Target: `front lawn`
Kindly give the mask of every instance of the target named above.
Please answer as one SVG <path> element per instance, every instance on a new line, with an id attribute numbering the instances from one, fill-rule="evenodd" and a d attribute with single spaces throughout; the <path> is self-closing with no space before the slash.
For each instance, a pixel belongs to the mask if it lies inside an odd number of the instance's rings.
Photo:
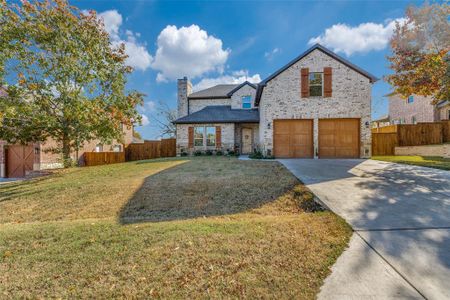
<path id="1" fill-rule="evenodd" d="M 450 159 L 446 158 L 431 156 L 375 156 L 371 159 L 391 162 L 407 164 L 433 168 L 446 170 L 450 170 Z"/>
<path id="2" fill-rule="evenodd" d="M 239 161 L 235 158 L 209 157 L 186 159 L 165 159 L 59 171 L 51 176 L 25 182 L 0 185 L 0 298 L 150 298 L 314 298 L 333 263 L 347 245 L 351 232 L 349 225 L 329 211 L 305 212 L 311 206 L 311 194 L 286 169 L 276 162 Z"/>

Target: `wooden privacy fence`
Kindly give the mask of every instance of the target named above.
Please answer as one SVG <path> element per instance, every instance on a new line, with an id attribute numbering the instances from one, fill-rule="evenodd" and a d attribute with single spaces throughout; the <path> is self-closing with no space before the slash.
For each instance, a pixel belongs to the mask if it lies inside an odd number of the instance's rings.
<path id="1" fill-rule="evenodd" d="M 93 166 L 109 164 L 125 162 L 125 153 L 123 152 L 86 152 L 82 155 L 84 155 L 84 162 L 85 166 Z"/>
<path id="2" fill-rule="evenodd" d="M 392 125 L 384 127 L 372 129 L 372 155 L 395 155 L 395 146 L 414 146 L 440 144 L 450 142 L 450 121 L 441 121 L 443 122 L 426 123 L 412 124 Z"/>
<path id="3" fill-rule="evenodd" d="M 131 161 L 148 159 L 166 157 L 172 157 L 176 156 L 176 139 L 163 139 L 160 141 L 146 141 L 143 143 L 139 143 L 131 144 L 126 147 L 125 152 L 84 152 L 84 166 L 92 166 L 119 163 L 127 161 Z"/>
<path id="4" fill-rule="evenodd" d="M 149 159 L 165 157 L 172 157 L 176 156 L 176 139 L 163 139 L 160 141 L 145 141 L 142 143 L 130 144 L 126 149 L 126 155 L 127 161 L 131 161 Z"/>

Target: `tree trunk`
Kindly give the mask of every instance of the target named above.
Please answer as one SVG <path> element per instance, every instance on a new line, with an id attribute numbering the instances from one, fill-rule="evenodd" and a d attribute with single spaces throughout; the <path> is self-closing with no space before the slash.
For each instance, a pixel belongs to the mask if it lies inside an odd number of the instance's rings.
<path id="1" fill-rule="evenodd" d="M 64 168 L 67 168 L 71 166 L 70 149 L 70 142 L 67 138 L 66 136 L 63 137 L 62 146 L 62 150 L 63 162 Z"/>

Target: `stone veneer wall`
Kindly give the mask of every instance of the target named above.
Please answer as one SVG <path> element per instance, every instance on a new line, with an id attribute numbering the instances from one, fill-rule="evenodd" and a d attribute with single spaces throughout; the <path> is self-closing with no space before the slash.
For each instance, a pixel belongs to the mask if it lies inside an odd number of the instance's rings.
<path id="1" fill-rule="evenodd" d="M 236 145 L 240 148 L 238 149 L 242 150 L 242 128 L 250 128 L 252 129 L 253 137 L 253 143 L 252 148 L 255 149 L 260 149 L 259 128 L 259 124 L 257 123 L 237 123 L 235 127 L 235 137 Z"/>
<path id="2" fill-rule="evenodd" d="M 270 150 L 273 154 L 273 119 L 314 119 L 314 153 L 318 152 L 318 120 L 322 118 L 360 118 L 361 146 L 360 152 L 362 157 L 371 157 L 371 135 L 370 126 L 365 126 L 371 122 L 371 84 L 369 79 L 319 50 L 315 50 L 308 55 L 268 82 L 263 92 L 260 103 L 260 135 L 261 143 L 265 151 Z M 332 67 L 332 97 L 317 97 L 301 98 L 301 83 L 300 78 L 301 68 L 309 68 L 309 72 L 323 72 L 323 67 Z"/>
<path id="3" fill-rule="evenodd" d="M 212 126 L 210 127 L 221 126 L 221 134 L 222 142 L 221 140 L 222 147 L 221 147 L 224 151 L 228 150 L 233 150 L 235 145 L 235 127 L 233 123 L 216 123 L 212 124 L 176 124 L 176 135 L 177 155 L 180 155 L 182 149 L 191 154 L 196 150 L 205 150 L 210 149 L 212 150 L 217 148 L 215 147 L 205 147 L 207 146 L 199 147 L 194 147 L 194 149 L 188 149 L 188 138 L 189 140 L 188 131 L 188 127 L 194 127 L 198 126 L 205 127 Z"/>
<path id="4" fill-rule="evenodd" d="M 231 107 L 234 109 L 242 109 L 242 97 L 250 95 L 252 100 L 252 108 L 254 107 L 254 103 L 256 91 L 254 88 L 247 84 L 246 84 L 234 93 L 231 97 Z"/>
<path id="5" fill-rule="evenodd" d="M 181 79 L 178 79 L 177 84 L 177 89 L 178 89 L 177 93 L 178 97 L 177 102 L 177 118 L 180 118 L 187 115 L 188 113 L 188 95 L 192 93 L 192 86 L 191 82 L 186 78 L 188 77 L 185 77 Z"/>
<path id="6" fill-rule="evenodd" d="M 200 110 L 207 106 L 231 105 L 231 100 L 228 98 L 225 98 L 221 99 L 190 99 L 189 102 L 189 114 L 191 114 Z"/>
<path id="7" fill-rule="evenodd" d="M 407 103 L 407 99 L 402 98 L 398 95 L 389 96 L 389 114 L 390 120 L 392 124 L 396 121 L 403 124 L 412 124 L 412 118 L 415 117 L 417 122 L 432 122 L 439 121 L 439 116 L 434 105 L 431 104 L 432 100 L 431 97 L 427 97 L 416 95 L 414 95 L 414 99 L 413 103 Z"/>

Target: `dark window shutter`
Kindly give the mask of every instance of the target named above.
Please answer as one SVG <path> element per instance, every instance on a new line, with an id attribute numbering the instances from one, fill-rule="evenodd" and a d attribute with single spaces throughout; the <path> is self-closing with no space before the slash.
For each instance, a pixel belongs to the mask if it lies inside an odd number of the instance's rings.
<path id="1" fill-rule="evenodd" d="M 217 149 L 221 148 L 221 128 L 220 126 L 216 126 L 216 147 Z"/>
<path id="2" fill-rule="evenodd" d="M 324 70 L 324 97 L 332 97 L 332 68 L 330 67 L 325 67 Z"/>
<path id="3" fill-rule="evenodd" d="M 301 71 L 301 97 L 304 98 L 309 97 L 309 69 L 307 68 L 302 68 Z"/>
<path id="4" fill-rule="evenodd" d="M 194 144 L 194 127 L 189 127 L 188 130 L 188 148 L 193 148 Z"/>

